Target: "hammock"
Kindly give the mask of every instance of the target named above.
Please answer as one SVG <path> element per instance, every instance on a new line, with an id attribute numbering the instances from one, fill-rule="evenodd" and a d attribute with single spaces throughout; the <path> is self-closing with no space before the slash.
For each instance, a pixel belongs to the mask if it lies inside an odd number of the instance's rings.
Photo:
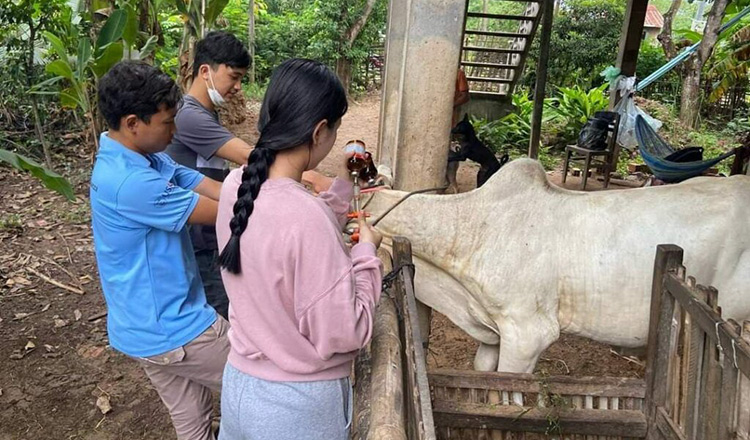
<path id="1" fill-rule="evenodd" d="M 735 154 L 734 149 L 713 159 L 688 162 L 675 162 L 664 159 L 677 151 L 664 141 L 653 129 L 642 116 L 638 115 L 636 119 L 635 130 L 640 152 L 645 162 L 656 177 L 666 182 L 679 182 L 700 175 L 721 161 Z"/>

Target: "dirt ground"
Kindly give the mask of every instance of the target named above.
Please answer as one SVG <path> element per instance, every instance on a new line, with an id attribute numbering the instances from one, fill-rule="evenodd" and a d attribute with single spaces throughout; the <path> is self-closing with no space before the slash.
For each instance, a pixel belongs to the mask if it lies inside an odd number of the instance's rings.
<path id="1" fill-rule="evenodd" d="M 72 203 L 45 189 L 27 175 L 4 168 L 0 176 L 0 364 L 0 440 L 86 439 L 91 440 L 127 439 L 171 439 L 174 435 L 167 412 L 139 366 L 132 360 L 108 347 L 105 318 L 100 317 L 105 310 L 94 258 L 88 204 L 88 182 L 91 165 L 90 153 L 79 147 L 79 157 L 73 157 L 74 145 L 58 145 L 60 171 L 70 178 L 76 189 L 77 200 Z M 641 368 L 609 352 L 609 348 L 582 339 L 565 337 L 544 354 L 540 366 L 555 374 L 640 376 Z M 429 362 L 432 367 L 471 368 L 476 343 L 446 319 L 435 314 Z M 360 138 L 374 149 L 378 134 L 379 100 L 378 96 L 368 96 L 352 104 L 338 133 L 337 150 L 349 139 Z M 251 144 L 258 138 L 256 130 L 258 103 L 250 103 L 248 120 L 232 129 Z M 458 177 L 460 191 L 472 189 L 477 168 L 474 164 L 462 164 Z M 319 168 L 334 175 L 340 162 L 340 156 L 331 155 Z M 575 179 L 568 183 L 574 188 Z"/>

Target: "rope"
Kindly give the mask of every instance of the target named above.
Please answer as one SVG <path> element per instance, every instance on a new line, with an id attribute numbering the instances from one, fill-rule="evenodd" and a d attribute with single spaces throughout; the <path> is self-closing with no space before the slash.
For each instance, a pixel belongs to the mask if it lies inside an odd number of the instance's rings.
<path id="1" fill-rule="evenodd" d="M 387 215 L 400 204 L 413 195 L 430 192 L 444 190 L 448 188 L 448 186 L 444 186 L 442 187 L 438 187 L 418 190 L 410 192 L 403 197 L 397 202 L 389 208 L 379 217 L 371 223 L 371 226 L 375 226 Z"/>
<path id="2" fill-rule="evenodd" d="M 409 267 L 415 270 L 415 265 L 411 263 L 407 263 L 397 267 L 392 270 L 386 275 L 382 278 L 382 290 L 387 290 L 391 288 L 393 283 L 398 275 L 404 268 Z"/>

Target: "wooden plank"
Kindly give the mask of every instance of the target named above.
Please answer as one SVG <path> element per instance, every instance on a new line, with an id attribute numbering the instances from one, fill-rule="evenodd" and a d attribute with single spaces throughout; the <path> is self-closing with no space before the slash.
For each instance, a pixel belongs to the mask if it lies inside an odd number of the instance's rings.
<path id="1" fill-rule="evenodd" d="M 538 159 L 538 153 L 541 136 L 541 127 L 544 109 L 544 102 L 548 70 L 548 64 L 550 52 L 550 43 L 552 31 L 554 8 L 554 1 L 545 1 L 540 7 L 539 11 L 542 15 L 542 26 L 540 42 L 540 54 L 537 62 L 536 77 L 529 144 L 528 157 L 532 159 Z M 530 49 L 531 44 L 526 44 L 524 50 L 523 60 Z M 538 20 L 534 25 L 538 24 Z"/>
<path id="2" fill-rule="evenodd" d="M 432 386 L 482 389 L 521 392 L 526 393 L 538 393 L 542 390 L 540 377 L 531 374 L 515 373 L 485 372 L 466 370 L 438 369 L 427 375 Z M 646 391 L 643 379 L 619 377 L 583 377 L 561 376 L 549 376 L 544 379 L 544 383 L 550 393 L 562 395 L 580 396 L 585 395 L 607 397 L 627 397 L 644 398 Z"/>
<path id="3" fill-rule="evenodd" d="M 718 433 L 719 405 L 721 381 L 721 367 L 717 358 L 717 348 L 714 343 L 708 343 L 704 345 L 703 360 L 703 368 L 700 380 L 702 389 L 699 404 L 698 428 L 697 433 L 699 438 L 711 439 L 716 438 Z M 707 298 L 706 305 L 716 312 L 718 297 L 706 288 L 702 286 L 697 287 L 703 291 Z M 719 317 L 717 322 L 722 321 Z"/>
<path id="4" fill-rule="evenodd" d="M 520 38 L 529 38 L 529 34 L 514 32 L 485 31 L 479 30 L 466 30 L 464 33 L 467 35 L 476 35 L 497 37 Z"/>
<path id="5" fill-rule="evenodd" d="M 685 436 L 682 433 L 680 429 L 666 412 L 664 408 L 659 408 L 657 411 L 656 418 L 654 422 L 654 426 L 663 437 L 657 437 L 661 440 L 687 440 Z M 651 439 L 651 432 L 649 432 L 649 439 Z"/>
<path id="6" fill-rule="evenodd" d="M 422 436 L 420 440 L 436 440 L 429 384 L 427 376 L 426 357 L 421 343 L 422 339 L 418 319 L 416 299 L 414 292 L 413 266 L 409 267 L 412 263 L 411 244 L 406 238 L 397 236 L 393 238 L 394 259 L 397 266 L 407 266 L 402 269 L 399 277 L 404 287 L 403 311 L 405 324 L 409 326 L 406 330 L 411 332 L 411 337 L 407 337 L 407 341 L 412 346 L 407 352 L 407 361 L 409 361 L 409 356 L 413 354 L 411 361 L 415 368 L 414 378 L 409 378 L 408 382 L 414 381 L 413 386 L 416 396 L 416 403 L 421 414 L 421 419 L 417 420 L 419 426 L 409 428 L 417 429 Z"/>
<path id="7" fill-rule="evenodd" d="M 681 338 L 683 329 L 682 324 L 682 317 L 684 313 L 678 302 L 675 302 L 672 318 L 670 320 L 672 326 L 668 352 L 671 353 L 669 367 L 669 373 L 670 383 L 667 388 L 667 393 L 666 406 L 667 412 L 675 423 L 679 424 L 680 419 L 679 415 L 680 411 L 681 389 L 681 369 L 683 356 L 681 342 Z M 671 298 L 669 299 L 674 302 Z"/>
<path id="8" fill-rule="evenodd" d="M 679 326 L 680 330 L 678 334 L 678 350 L 680 362 L 676 365 L 675 374 L 679 379 L 678 390 L 677 394 L 678 398 L 675 403 L 675 413 L 677 422 L 679 426 L 684 426 L 687 412 L 687 398 L 689 385 L 687 379 L 689 372 L 689 361 L 688 357 L 689 345 L 689 314 L 677 303 L 676 309 L 679 309 Z"/>
<path id="9" fill-rule="evenodd" d="M 486 77 L 477 77 L 471 76 L 466 78 L 469 81 L 474 81 L 483 82 L 498 83 L 509 84 L 513 82 L 513 79 L 496 78 Z"/>
<path id="10" fill-rule="evenodd" d="M 667 288 L 671 293 L 691 315 L 695 322 L 709 338 L 714 346 L 719 341 L 725 352 L 732 350 L 732 340 L 735 340 L 735 348 L 738 367 L 743 374 L 750 377 L 750 344 L 740 339 L 739 334 L 720 318 L 719 313 L 697 299 L 686 284 L 673 276 L 668 276 L 665 281 Z M 720 323 L 718 327 L 718 341 L 716 322 Z"/>
<path id="11" fill-rule="evenodd" d="M 664 275 L 670 272 L 675 272 L 682 263 L 683 257 L 683 250 L 677 246 L 668 244 L 657 246 L 653 275 L 646 366 L 647 415 L 650 421 L 655 419 L 657 408 L 666 405 L 670 354 L 668 350 L 671 333 L 671 320 L 673 313 L 674 301 L 664 287 Z"/>
<path id="12" fill-rule="evenodd" d="M 498 53 L 517 54 L 521 54 L 525 51 L 522 49 L 518 49 L 496 48 L 491 47 L 469 46 L 463 46 L 462 49 L 464 50 L 484 52 Z"/>
<path id="13" fill-rule="evenodd" d="M 619 68 L 622 74 L 626 76 L 631 76 L 635 75 L 638 56 L 646 15 L 648 0 L 628 0 L 625 11 L 625 15 L 621 32 L 617 58 L 615 66 Z M 617 90 L 613 90 L 610 94 L 609 110 L 613 109 L 620 97 Z"/>
<path id="14" fill-rule="evenodd" d="M 497 63 L 474 62 L 470 61 L 461 61 L 461 65 L 464 66 L 476 67 L 493 68 L 499 69 L 510 70 L 515 69 L 517 66 L 513 64 Z"/>
<path id="15" fill-rule="evenodd" d="M 700 389 L 699 388 L 698 379 L 700 375 L 702 364 L 702 355 L 704 348 L 705 334 L 698 325 L 694 323 L 694 319 L 690 313 L 686 311 L 686 318 L 687 322 L 686 335 L 688 339 L 686 349 L 686 360 L 685 365 L 687 370 L 684 377 L 687 388 L 686 392 L 685 409 L 685 420 L 683 426 L 686 436 L 691 439 L 694 439 L 696 434 L 696 424 Z M 694 287 L 696 283 L 694 278 L 688 276 L 688 285 Z M 704 301 L 706 298 L 698 298 Z"/>
<path id="16" fill-rule="evenodd" d="M 740 375 L 740 382 L 738 388 L 737 423 L 737 437 L 741 439 L 750 439 L 750 377 L 744 375 Z M 744 321 L 742 326 L 741 335 L 742 339 L 747 342 L 750 342 L 750 321 Z"/>
<path id="17" fill-rule="evenodd" d="M 501 20 L 529 21 L 533 20 L 537 17 L 533 16 L 506 14 L 483 13 L 481 12 L 468 12 L 467 15 L 470 18 L 483 18 Z"/>
<path id="18" fill-rule="evenodd" d="M 739 372 L 734 363 L 734 355 L 735 347 L 733 346 L 727 350 L 723 357 L 723 361 L 721 375 L 721 387 L 719 397 L 720 406 L 718 424 L 718 428 L 719 438 L 731 438 L 734 433 L 734 425 L 736 412 Z M 741 334 L 741 328 L 736 322 L 731 321 L 727 323 L 736 333 Z"/>
<path id="19" fill-rule="evenodd" d="M 545 433 L 550 427 L 550 418 L 555 418 L 563 432 L 574 434 L 616 436 L 645 437 L 647 427 L 644 414 L 640 411 L 564 410 L 532 407 L 528 408 L 513 406 L 497 406 L 447 401 L 436 401 L 434 405 L 435 420 L 438 426 L 447 426 L 461 428 L 484 428 Z"/>
<path id="20" fill-rule="evenodd" d="M 474 91 L 470 91 L 470 96 L 473 98 L 485 99 L 490 100 L 498 100 L 508 96 L 506 92 L 496 92 Z"/>

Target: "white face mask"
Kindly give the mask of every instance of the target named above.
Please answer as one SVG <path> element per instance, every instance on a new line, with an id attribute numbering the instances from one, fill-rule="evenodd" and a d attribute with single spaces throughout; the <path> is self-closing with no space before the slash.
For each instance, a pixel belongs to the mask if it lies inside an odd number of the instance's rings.
<path id="1" fill-rule="evenodd" d="M 216 90 L 212 77 L 210 66 L 209 69 L 209 79 L 212 85 L 208 89 L 208 94 L 211 101 L 216 107 L 222 107 L 226 102 L 222 95 Z"/>

